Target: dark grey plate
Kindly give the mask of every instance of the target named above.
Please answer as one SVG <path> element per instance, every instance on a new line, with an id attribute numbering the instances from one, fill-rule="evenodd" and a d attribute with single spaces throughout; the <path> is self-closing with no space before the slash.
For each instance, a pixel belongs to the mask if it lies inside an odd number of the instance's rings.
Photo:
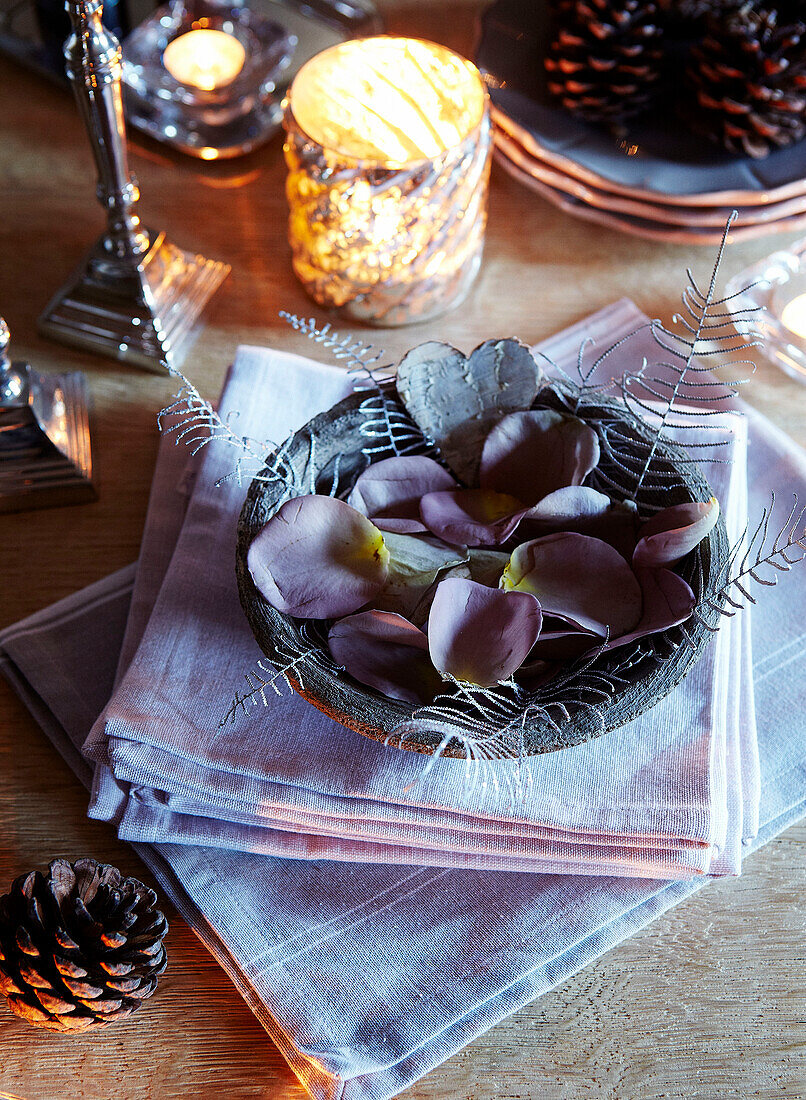
<path id="1" fill-rule="evenodd" d="M 483 13 L 475 62 L 487 78 L 493 105 L 535 140 L 552 163 L 593 184 L 642 198 L 670 199 L 694 205 L 761 203 L 806 191 L 806 140 L 759 160 L 733 156 L 709 144 L 676 116 L 671 107 L 629 125 L 617 135 L 607 129 L 582 122 L 549 98 L 542 59 L 551 40 L 547 0 L 497 0 Z"/>
<path id="2" fill-rule="evenodd" d="M 501 688 L 497 722 L 488 723 L 487 736 L 496 736 L 496 725 L 511 719 L 516 723 L 504 741 L 509 755 L 531 755 L 579 744 L 628 722 L 648 710 L 679 683 L 700 656 L 711 635 L 704 626 L 688 624 L 693 643 L 681 645 L 682 628 L 674 628 L 631 647 L 603 654 L 584 672 L 571 672 L 561 688 L 554 680 L 536 690 L 519 693 Z M 372 738 L 428 754 L 440 748 L 444 730 L 420 726 L 417 737 L 401 741 L 397 728 L 414 714 L 415 706 L 394 700 L 357 682 L 333 663 L 326 643 L 328 623 L 296 619 L 276 611 L 257 591 L 246 564 L 250 542 L 288 496 L 282 484 L 255 479 L 251 485 L 239 520 L 236 569 L 241 603 L 259 646 L 277 668 L 286 667 L 295 654 L 308 653 L 287 676 L 292 685 L 304 698 L 342 724 Z M 357 393 L 310 421 L 266 461 L 269 469 L 280 451 L 286 469 L 293 471 L 300 486 L 316 485 L 316 491 L 346 496 L 369 460 L 364 452 L 368 438 L 360 432 L 368 416 L 361 409 L 367 393 Z M 662 491 L 642 490 L 637 504 L 658 507 L 713 495 L 706 481 L 678 449 L 659 445 L 650 470 L 665 481 Z M 698 595 L 709 587 L 727 554 L 727 535 L 722 520 L 707 539 L 687 558 L 680 571 Z M 480 735 L 481 711 L 457 689 L 446 687 L 446 700 L 441 705 L 454 725 Z M 593 424 L 617 419 L 625 440 L 646 439 L 643 430 L 623 423 L 623 406 L 602 402 L 583 406 L 578 413 Z M 599 469 L 602 477 L 618 476 L 615 462 L 605 447 Z M 396 416 L 408 417 L 393 388 L 383 395 Z M 535 403 L 562 409 L 563 405 L 551 390 L 543 390 Z M 445 755 L 465 757 L 467 748 L 457 739 L 441 749 Z M 391 457 L 392 451 L 377 451 L 371 461 Z M 418 451 L 430 450 L 424 438 Z M 412 435 L 419 431 L 410 421 Z"/>

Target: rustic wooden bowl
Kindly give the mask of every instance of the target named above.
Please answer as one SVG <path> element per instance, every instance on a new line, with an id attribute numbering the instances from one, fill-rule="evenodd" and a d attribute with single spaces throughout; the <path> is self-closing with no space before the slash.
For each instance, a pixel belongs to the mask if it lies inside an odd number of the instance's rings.
<path id="1" fill-rule="evenodd" d="M 333 662 L 327 644 L 328 622 L 297 619 L 277 611 L 258 593 L 247 567 L 247 553 L 251 540 L 288 497 L 315 490 L 345 498 L 365 466 L 395 454 L 392 449 L 374 449 L 380 442 L 363 434 L 367 422 L 366 393 L 356 393 L 310 421 L 268 459 L 265 467 L 251 485 L 239 519 L 237 546 L 237 578 L 242 606 L 258 644 L 276 668 L 287 669 L 286 679 L 301 696 L 335 720 L 364 735 L 414 751 L 464 757 L 467 747 L 457 738 L 444 745 L 444 731 L 429 731 L 426 723 L 418 723 L 417 735 L 401 737 L 397 729 L 419 709 L 360 684 Z M 606 651 L 582 672 L 571 671 L 559 686 L 554 680 L 532 691 L 500 690 L 502 711 L 510 718 L 519 714 L 517 753 L 527 756 L 575 745 L 623 725 L 646 711 L 678 685 L 702 653 L 711 633 L 698 621 L 688 621 L 686 643 L 681 626 L 643 639 L 627 648 L 632 662 L 625 670 L 625 650 Z M 652 461 L 651 472 L 667 480 L 662 491 L 643 488 L 637 499 L 638 506 L 664 506 L 708 498 L 713 494 L 707 482 L 681 450 L 661 443 Z M 710 534 L 678 569 L 698 596 L 709 589 L 728 553 L 728 540 L 722 517 Z M 600 400 L 582 405 L 577 414 L 594 426 L 618 420 L 620 437 L 640 443 L 649 439 L 649 430 L 626 419 L 623 405 Z M 477 730 L 481 712 L 447 684 L 439 706 L 459 728 Z M 562 395 L 547 387 L 539 393 L 535 405 L 565 410 Z M 409 418 L 393 387 L 384 388 L 383 399 L 398 418 Z M 422 439 L 408 453 L 435 453 L 412 420 L 408 423 L 413 437 Z M 278 464 L 301 488 L 294 493 L 283 482 L 267 480 Z M 616 471 L 616 459 L 604 447 L 598 470 L 603 477 Z M 614 684 L 604 699 L 588 686 Z"/>

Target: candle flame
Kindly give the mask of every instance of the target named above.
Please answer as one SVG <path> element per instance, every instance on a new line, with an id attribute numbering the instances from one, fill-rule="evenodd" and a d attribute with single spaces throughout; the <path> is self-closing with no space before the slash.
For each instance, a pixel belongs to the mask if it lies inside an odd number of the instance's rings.
<path id="1" fill-rule="evenodd" d="M 197 29 L 180 36 L 169 43 L 163 54 L 163 63 L 168 72 L 180 83 L 205 91 L 214 91 L 231 83 L 243 69 L 247 53 L 242 43 L 234 36 L 218 30 Z"/>

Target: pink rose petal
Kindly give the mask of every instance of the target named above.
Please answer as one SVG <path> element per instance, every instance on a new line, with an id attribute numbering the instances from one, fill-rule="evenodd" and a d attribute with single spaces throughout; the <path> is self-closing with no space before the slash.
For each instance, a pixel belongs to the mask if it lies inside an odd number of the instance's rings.
<path id="1" fill-rule="evenodd" d="M 608 496 L 589 487 L 578 485 L 568 485 L 551 492 L 530 509 L 529 517 L 530 521 L 541 522 L 556 528 L 566 529 L 568 524 L 600 518 L 613 506 L 613 502 Z"/>
<path id="2" fill-rule="evenodd" d="M 510 554 L 506 552 L 487 549 L 474 548 L 468 551 L 469 577 L 474 581 L 485 585 L 489 587 L 498 588 L 503 571 L 509 561 Z"/>
<path id="3" fill-rule="evenodd" d="M 426 635 L 400 615 L 376 610 L 372 610 L 345 617 L 331 627 L 328 637 L 332 657 L 356 680 L 392 698 L 417 704 L 423 704 L 431 701 L 441 685 L 441 679 L 429 659 Z"/>
<path id="4" fill-rule="evenodd" d="M 505 590 L 531 593 L 539 600 L 545 614 L 557 615 L 585 630 L 604 636 L 608 628 L 611 637 L 617 637 L 632 629 L 638 622 L 642 609 L 641 588 L 630 566 L 616 550 L 601 540 L 574 533 L 559 532 L 523 544 L 514 551 L 500 582 Z"/>
<path id="5" fill-rule="evenodd" d="M 427 493 L 456 488 L 457 484 L 451 475 L 434 460 L 425 456 L 402 456 L 383 460 L 369 466 L 358 478 L 348 499 L 348 503 L 370 519 L 382 530 L 406 534 L 426 531 L 419 512 L 421 498 Z"/>
<path id="6" fill-rule="evenodd" d="M 542 619 L 540 605 L 532 596 L 520 593 L 507 593 L 462 578 L 448 578 L 438 585 L 428 620 L 428 642 L 433 664 L 444 674 L 461 681 L 487 687 L 509 678 L 524 661 L 539 636 Z"/>
<path id="7" fill-rule="evenodd" d="M 384 536 L 385 545 L 390 554 L 388 576 L 384 588 L 373 600 L 373 606 L 377 609 L 400 614 L 418 626 L 426 621 L 437 578 L 445 575 L 466 563 L 468 553 L 466 548 L 450 545 L 428 536 L 418 536 L 386 532 Z M 465 576 L 470 572 L 468 567 Z"/>
<path id="8" fill-rule="evenodd" d="M 713 496 L 709 501 L 700 503 L 688 503 L 672 506 L 662 510 L 641 526 L 639 530 L 639 540 L 633 556 L 633 563 L 637 566 L 661 566 L 674 564 L 696 547 L 712 530 L 719 518 L 719 504 Z"/>
<path id="9" fill-rule="evenodd" d="M 530 690 L 535 690 L 553 678 L 559 670 L 558 664 L 552 660 L 534 659 L 529 658 L 517 671 L 517 682 Z"/>
<path id="10" fill-rule="evenodd" d="M 577 659 L 603 644 L 605 635 L 588 630 L 582 630 L 556 617 L 544 615 L 543 626 L 540 636 L 532 652 L 531 657 L 552 661 L 570 662 Z"/>
<path id="11" fill-rule="evenodd" d="M 543 409 L 512 413 L 503 418 L 488 435 L 484 445 L 480 467 L 480 486 L 504 493 L 510 493 L 531 506 L 557 489 L 580 484 L 599 461 L 599 441 L 594 430 L 578 418 Z"/>
<path id="12" fill-rule="evenodd" d="M 249 548 L 247 558 L 249 570 L 256 587 L 268 602 L 279 611 L 301 618 L 336 618 L 357 610 L 381 591 L 387 579 L 389 555 L 381 533 L 375 525 L 343 501 L 328 496 L 308 495 L 287 501 L 256 535 Z"/>
<path id="13" fill-rule="evenodd" d="M 625 645 L 649 634 L 662 631 L 685 622 L 691 615 L 697 599 L 691 588 L 685 580 L 669 569 L 636 568 L 636 576 L 642 589 L 643 607 L 641 618 L 633 629 L 620 637 L 609 640 L 605 648 L 610 649 Z"/>
<path id="14" fill-rule="evenodd" d="M 588 535 L 605 541 L 616 549 L 629 561 L 636 544 L 638 521 L 637 507 L 631 502 L 621 502 L 612 500 L 606 495 L 586 486 L 576 485 L 556 490 L 537 503 L 524 518 L 520 531 L 520 537 L 532 538 L 558 530 L 569 531 Z"/>
<path id="15" fill-rule="evenodd" d="M 489 546 L 500 545 L 514 532 L 526 510 L 520 501 L 509 495 L 482 489 L 459 489 L 451 491 L 430 493 L 423 497 L 420 503 L 420 515 L 427 528 L 440 539 L 456 545 L 473 546 Z"/>

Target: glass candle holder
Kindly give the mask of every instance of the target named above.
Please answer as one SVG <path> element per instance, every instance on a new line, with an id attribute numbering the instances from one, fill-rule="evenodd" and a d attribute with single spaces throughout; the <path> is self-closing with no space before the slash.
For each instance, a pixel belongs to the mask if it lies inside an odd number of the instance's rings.
<path id="1" fill-rule="evenodd" d="M 728 294 L 738 295 L 730 304 L 734 326 L 742 335 L 748 335 L 752 329 L 759 331 L 763 339 L 763 350 L 767 357 L 792 377 L 806 384 L 806 237 L 794 243 L 788 249 L 779 251 L 741 272 L 728 283 L 726 289 Z"/>
<path id="2" fill-rule="evenodd" d="M 423 41 L 392 37 L 377 37 L 341 43 L 310 59 L 294 78 L 285 107 L 285 155 L 288 168 L 289 234 L 295 272 L 316 303 L 352 319 L 376 325 L 396 326 L 433 317 L 461 301 L 478 273 L 484 244 L 492 138 L 487 92 L 476 67 L 444 47 Z"/>
<path id="3" fill-rule="evenodd" d="M 159 8 L 126 39 L 123 46 L 123 81 L 127 114 L 132 123 L 159 140 L 166 140 L 186 152 L 206 160 L 230 157 L 248 152 L 273 132 L 281 113 L 280 97 L 276 93 L 278 77 L 290 63 L 298 40 L 284 26 L 250 9 L 242 0 L 175 0 Z"/>

